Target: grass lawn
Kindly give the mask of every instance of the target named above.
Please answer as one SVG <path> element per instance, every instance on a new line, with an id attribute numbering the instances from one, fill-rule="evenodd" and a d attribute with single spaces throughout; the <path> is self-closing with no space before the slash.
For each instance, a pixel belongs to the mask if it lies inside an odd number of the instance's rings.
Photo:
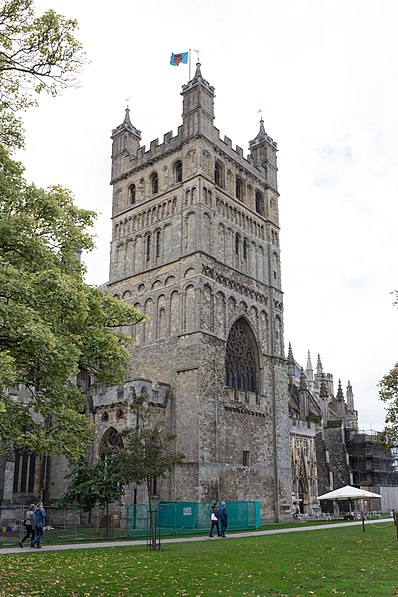
<path id="1" fill-rule="evenodd" d="M 359 526 L 234 539 L 228 538 L 181 544 L 163 544 L 160 552 L 148 552 L 142 547 L 119 547 L 58 552 L 34 551 L 19 555 L 0 553 L 0 596 L 9 597 L 41 595 L 98 596 L 208 596 L 214 595 L 295 596 L 357 595 L 362 597 L 398 595 L 398 543 L 394 526 L 385 522 L 375 525 L 367 525 L 365 534 Z"/>

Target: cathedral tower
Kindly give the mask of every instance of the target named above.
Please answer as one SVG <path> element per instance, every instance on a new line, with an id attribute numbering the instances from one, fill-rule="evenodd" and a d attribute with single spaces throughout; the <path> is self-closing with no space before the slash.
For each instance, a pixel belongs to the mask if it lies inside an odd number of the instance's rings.
<path id="1" fill-rule="evenodd" d="M 113 131 L 112 171 L 113 199 L 109 292 L 137 306 L 149 318 L 131 330 L 135 343 L 126 380 L 150 380 L 152 388 L 169 386 L 168 399 L 162 403 L 167 427 L 177 434 L 177 448 L 184 452 L 185 460 L 167 481 L 160 481 L 160 498 L 178 501 L 243 500 L 260 500 L 263 516 L 277 519 L 290 512 L 291 498 L 287 378 L 283 342 L 283 312 L 280 263 L 276 144 L 266 133 L 261 119 L 259 133 L 250 143 L 250 154 L 245 158 L 240 147 L 233 148 L 230 138 L 221 139 L 214 125 L 214 89 L 203 77 L 198 63 L 193 79 L 182 87 L 183 106 L 182 123 L 176 136 L 165 134 L 162 142 L 152 140 L 149 150 L 139 146 L 141 135 L 131 122 L 128 110 L 123 123 Z"/>

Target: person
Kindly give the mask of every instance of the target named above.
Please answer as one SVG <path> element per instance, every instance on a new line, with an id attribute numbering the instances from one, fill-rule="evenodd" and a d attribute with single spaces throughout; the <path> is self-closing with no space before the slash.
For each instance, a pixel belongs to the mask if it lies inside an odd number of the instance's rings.
<path id="1" fill-rule="evenodd" d="M 43 503 L 39 502 L 36 507 L 35 514 L 35 538 L 32 542 L 32 546 L 35 548 L 41 548 L 40 542 L 44 532 L 44 528 L 46 520 L 46 513 L 43 507 Z"/>
<path id="2" fill-rule="evenodd" d="M 227 514 L 226 505 L 224 501 L 221 503 L 221 507 L 218 508 L 218 516 L 220 523 L 220 530 L 221 536 L 225 538 L 225 531 L 227 527 L 227 518 L 228 518 Z"/>
<path id="3" fill-rule="evenodd" d="M 211 514 L 211 525 L 209 535 L 209 537 L 213 537 L 213 530 L 215 526 L 217 530 L 217 534 L 220 538 L 221 535 L 219 527 L 218 507 L 218 503 L 217 502 L 213 504 L 213 506 Z"/>
<path id="4" fill-rule="evenodd" d="M 35 537 L 35 511 L 36 507 L 35 504 L 31 504 L 25 515 L 25 520 L 24 524 L 25 528 L 25 535 L 19 543 L 19 545 L 22 549 L 24 541 L 30 537 L 31 537 L 31 546 L 32 548 L 32 543 Z"/>

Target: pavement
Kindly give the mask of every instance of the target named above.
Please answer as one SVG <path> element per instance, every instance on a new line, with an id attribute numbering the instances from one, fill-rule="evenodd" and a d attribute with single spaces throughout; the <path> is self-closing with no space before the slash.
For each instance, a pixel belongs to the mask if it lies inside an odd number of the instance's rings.
<path id="1" fill-rule="evenodd" d="M 142 540 L 134 540 L 112 541 L 50 545 L 46 545 L 44 540 L 41 551 L 39 551 L 28 546 L 23 548 L 17 547 L 7 547 L 0 549 L 0 556 L 12 554 L 41 553 L 49 551 L 60 551 L 86 549 L 143 546 L 147 546 L 147 539 Z M 259 531 L 241 532 L 234 532 L 228 533 L 226 539 L 243 538 L 295 532 L 304 532 L 351 526 L 362 526 L 362 521 L 354 521 L 331 524 L 327 524 L 306 526 L 298 526 L 286 528 Z M 205 536 L 197 536 L 193 537 L 161 538 L 161 544 L 180 543 L 207 541 L 223 541 L 224 539 L 216 537 L 212 538 Z M 365 521 L 365 525 L 385 523 L 393 524 L 393 519 L 379 519 Z"/>

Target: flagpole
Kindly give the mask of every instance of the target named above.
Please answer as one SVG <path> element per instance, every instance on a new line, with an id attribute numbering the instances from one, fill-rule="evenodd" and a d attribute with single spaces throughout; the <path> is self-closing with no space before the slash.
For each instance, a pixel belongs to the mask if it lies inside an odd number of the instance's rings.
<path id="1" fill-rule="evenodd" d="M 189 82 L 191 79 L 191 49 L 189 49 L 189 61 L 188 59 L 189 65 Z"/>

